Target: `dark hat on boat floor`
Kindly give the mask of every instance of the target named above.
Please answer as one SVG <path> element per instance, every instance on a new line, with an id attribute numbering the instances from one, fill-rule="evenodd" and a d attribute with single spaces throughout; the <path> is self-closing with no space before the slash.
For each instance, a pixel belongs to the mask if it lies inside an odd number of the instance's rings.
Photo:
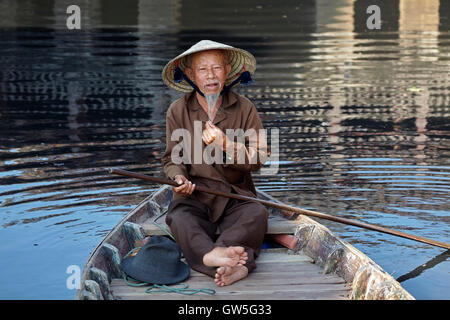
<path id="1" fill-rule="evenodd" d="M 152 236 L 144 246 L 138 251 L 136 255 L 124 258 L 121 262 L 121 267 L 126 274 L 136 280 L 152 284 L 175 284 L 183 281 L 189 276 L 190 270 L 188 266 L 181 261 L 181 251 L 179 245 L 175 242 L 163 236 Z"/>

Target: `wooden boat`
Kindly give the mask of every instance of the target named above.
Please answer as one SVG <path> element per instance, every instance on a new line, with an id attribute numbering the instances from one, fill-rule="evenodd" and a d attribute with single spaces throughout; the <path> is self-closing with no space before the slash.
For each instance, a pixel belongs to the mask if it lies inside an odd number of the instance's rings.
<path id="1" fill-rule="evenodd" d="M 323 299 L 415 299 L 401 285 L 371 259 L 351 245 L 335 235 L 326 227 L 303 215 L 298 215 L 288 219 L 279 209 L 268 207 L 270 213 L 267 236 L 268 242 L 274 243 L 272 248 L 263 249 L 256 261 L 257 267 L 248 277 L 229 286 L 218 287 L 211 278 L 193 270 L 185 282 L 191 289 L 210 288 L 217 292 L 213 295 L 201 293 L 190 295 L 182 295 L 175 293 L 146 293 L 146 288 L 129 286 L 124 280 L 120 264 L 121 259 L 136 246 L 136 241 L 152 235 L 168 235 L 164 215 L 172 198 L 171 186 L 164 185 L 144 200 L 121 220 L 103 239 L 90 255 L 82 273 L 80 287 L 77 291 L 76 299 L 179 299 L 248 300 Z M 279 203 L 276 199 L 258 189 L 258 198 Z"/>

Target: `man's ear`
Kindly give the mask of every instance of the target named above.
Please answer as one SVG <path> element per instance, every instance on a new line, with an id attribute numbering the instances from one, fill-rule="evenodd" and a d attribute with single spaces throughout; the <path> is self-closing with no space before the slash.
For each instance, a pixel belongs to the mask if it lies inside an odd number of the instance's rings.
<path id="1" fill-rule="evenodd" d="M 188 78 L 192 80 L 193 76 L 192 78 L 193 74 L 193 70 L 190 68 L 185 68 L 185 74 L 186 74 Z"/>
<path id="2" fill-rule="evenodd" d="M 231 70 L 231 65 L 230 64 L 226 64 L 225 69 L 227 77 L 228 77 L 229 74 Z"/>

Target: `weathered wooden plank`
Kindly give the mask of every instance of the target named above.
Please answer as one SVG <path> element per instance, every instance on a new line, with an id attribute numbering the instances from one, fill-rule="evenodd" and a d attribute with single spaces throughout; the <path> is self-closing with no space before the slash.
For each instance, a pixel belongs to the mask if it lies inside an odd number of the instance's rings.
<path id="1" fill-rule="evenodd" d="M 253 272 L 247 277 L 253 281 L 257 282 L 260 281 L 264 281 L 269 282 L 275 279 L 277 279 L 273 281 L 286 282 L 294 282 L 301 278 L 306 279 L 305 281 L 310 282 L 327 282 L 344 283 L 345 281 L 339 277 L 332 275 L 324 275 L 319 273 L 305 272 L 300 273 L 294 272 L 285 272 L 281 273 L 273 272 L 269 272 L 261 273 L 257 272 Z M 184 282 L 195 283 L 205 281 L 212 281 L 212 277 L 207 276 L 198 274 L 194 275 L 191 274 Z"/>
<path id="2" fill-rule="evenodd" d="M 308 272 L 288 272 L 290 273 L 281 272 L 259 273 L 255 271 L 249 274 L 247 278 L 233 284 L 232 286 L 234 290 L 256 287 L 260 287 L 278 285 L 288 285 L 319 284 L 345 284 L 345 281 L 341 278 L 334 275 L 326 275 L 312 270 Z M 191 277 L 185 282 L 192 285 L 209 283 L 213 283 L 212 278 L 205 276 L 199 276 L 195 277 Z"/>
<path id="3" fill-rule="evenodd" d="M 279 275 L 282 273 L 291 276 L 298 274 L 308 274 L 310 275 L 314 273 L 320 276 L 326 276 L 322 271 L 317 269 L 314 265 L 310 267 L 307 266 L 304 268 L 299 267 L 277 268 L 274 271 L 269 268 L 262 268 L 260 264 L 251 274 L 266 275 Z M 206 275 L 191 269 L 190 274 L 190 278 L 198 277 L 202 277 Z M 331 275 L 334 276 L 336 275 Z"/>
<path id="4" fill-rule="evenodd" d="M 275 291 L 296 290 L 300 291 L 311 290 L 348 290 L 346 283 L 338 282 L 334 283 L 333 278 L 331 282 L 325 282 L 321 279 L 316 278 L 312 280 L 305 278 L 290 282 L 286 281 L 281 281 L 277 283 L 278 278 L 259 282 L 246 282 L 240 281 L 225 287 L 218 287 L 212 279 L 203 279 L 206 281 L 199 281 L 193 282 L 189 281 L 183 282 L 189 285 L 189 288 L 196 289 L 207 288 L 216 290 L 219 293 L 262 291 Z M 122 279 L 113 279 L 112 284 L 113 291 L 118 289 L 126 291 L 136 291 L 136 287 L 128 286 Z"/>
<path id="5" fill-rule="evenodd" d="M 145 293 L 145 288 L 130 287 L 122 279 L 114 279 L 111 283 L 111 290 L 117 299 L 234 299 L 343 299 L 348 297 L 350 290 L 343 279 L 333 274 L 323 274 L 323 270 L 319 266 L 312 264 L 310 259 L 301 254 L 288 254 L 287 249 L 270 249 L 262 251 L 260 256 L 257 260 L 258 267 L 246 278 L 229 286 L 218 287 L 211 277 L 192 270 L 190 277 L 185 281 L 192 289 L 208 288 L 216 290 L 216 294 L 212 296 L 201 293 L 189 296 L 171 293 Z"/>
<path id="6" fill-rule="evenodd" d="M 239 282 L 235 284 L 235 287 L 242 285 L 243 286 L 253 286 L 277 284 L 292 284 L 315 283 L 345 283 L 344 279 L 331 275 L 324 275 L 320 274 L 304 273 L 299 275 L 294 273 L 281 274 L 273 273 L 259 273 L 253 272 L 246 279 Z M 189 277 L 185 282 L 191 284 L 209 282 L 213 281 L 211 277 L 206 276 L 202 277 L 198 276 L 196 277 Z"/>
<path id="7" fill-rule="evenodd" d="M 290 291 L 250 292 L 229 294 L 227 295 L 211 295 L 203 294 L 187 295 L 183 296 L 178 294 L 155 295 L 142 292 L 142 294 L 137 294 L 133 292 L 127 293 L 122 293 L 118 299 L 119 300 L 184 300 L 319 300 L 342 300 L 347 299 L 347 291 L 324 291 L 304 292 L 293 290 Z"/>
<path id="8" fill-rule="evenodd" d="M 265 265 L 261 264 L 257 266 L 257 268 L 249 275 L 271 275 L 276 276 L 274 275 L 288 274 L 293 276 L 298 275 L 298 276 L 307 275 L 312 275 L 327 276 L 322 270 L 317 268 L 317 266 L 309 264 L 302 267 L 296 265 L 292 265 L 282 266 L 279 264 L 273 263 Z M 190 278 L 201 276 L 205 276 L 197 271 L 191 269 Z M 333 274 L 332 273 L 327 275 L 339 278 L 341 278 Z"/>
<path id="9" fill-rule="evenodd" d="M 338 292 L 313 292 L 309 293 L 303 292 L 293 291 L 289 292 L 260 293 L 241 295 L 240 294 L 234 295 L 229 295 L 225 297 L 213 295 L 213 296 L 200 295 L 186 296 L 180 297 L 180 295 L 166 296 L 155 296 L 149 297 L 149 295 L 137 295 L 133 294 L 127 295 L 122 295 L 116 299 L 119 300 L 150 300 L 148 299 L 157 300 L 230 300 L 228 301 L 237 300 L 308 300 L 346 300 L 348 299 L 346 291 Z"/>
<path id="10" fill-rule="evenodd" d="M 250 299 L 256 299 L 261 300 L 268 299 L 272 300 L 279 299 L 343 299 L 347 297 L 349 290 L 345 286 L 341 285 L 330 286 L 330 285 L 315 284 L 299 286 L 292 285 L 290 286 L 256 287 L 252 289 L 248 289 L 237 290 L 235 284 L 225 287 L 218 287 L 213 283 L 203 285 L 202 288 L 211 288 L 217 291 L 215 295 L 208 295 L 203 293 L 199 293 L 191 296 L 172 293 L 145 293 L 146 287 L 130 287 L 126 285 L 119 279 L 114 279 L 111 285 L 116 299 L 163 299 L 167 300 L 174 299 L 193 299 L 197 300 L 206 299 L 210 299 L 214 300 L 219 299 L 239 299 L 243 300 Z M 191 285 L 190 288 L 198 289 L 199 287 Z"/>
<path id="11" fill-rule="evenodd" d="M 263 263 L 257 264 L 257 269 L 256 267 L 257 272 L 270 272 L 275 270 L 280 273 L 283 272 L 305 272 L 314 271 L 317 273 L 323 274 L 323 270 L 316 265 L 309 263 L 282 263 L 272 262 Z"/>
<path id="12" fill-rule="evenodd" d="M 191 296 L 182 297 L 182 298 L 174 296 L 157 296 L 151 298 L 153 300 L 227 300 L 231 301 L 236 300 L 267 300 L 271 301 L 276 300 L 326 300 L 348 300 L 345 292 L 340 293 L 316 292 L 310 294 L 298 292 L 292 291 L 294 292 L 280 293 L 276 292 L 271 294 L 261 295 L 256 294 L 254 295 L 245 295 L 227 296 L 226 298 L 214 296 L 210 297 L 203 296 L 201 297 L 195 295 Z M 137 296 L 132 295 L 128 296 L 122 296 L 116 300 L 149 300 L 150 298 L 145 296 Z"/>
<path id="13" fill-rule="evenodd" d="M 256 260 L 257 267 L 256 270 L 259 273 L 266 272 L 265 270 L 271 271 L 270 267 L 276 272 L 280 273 L 280 271 L 287 272 L 293 271 L 294 272 L 301 272 L 312 269 L 318 272 L 324 271 L 317 266 L 312 263 L 314 261 L 309 257 L 301 253 L 295 254 L 288 254 L 288 250 L 283 248 L 275 249 L 262 250 L 261 254 Z M 203 274 L 191 269 L 191 277 L 197 276 L 199 275 L 203 276 Z M 263 264 L 269 264 L 269 267 L 262 267 Z M 282 265 L 286 265 L 286 268 L 282 270 Z"/>
<path id="14" fill-rule="evenodd" d="M 310 290 L 343 290 L 348 289 L 347 285 L 342 282 L 334 282 L 336 279 L 327 278 L 331 280 L 328 284 L 321 279 L 315 278 L 311 280 L 306 278 L 296 279 L 290 282 L 284 280 L 277 283 L 277 279 L 273 279 L 259 282 L 251 281 L 248 279 L 237 282 L 229 286 L 222 287 L 218 287 L 210 277 L 206 277 L 199 281 L 185 281 L 184 283 L 188 284 L 190 288 L 196 289 L 203 288 L 213 289 L 220 293 L 256 291 L 270 291 L 297 290 L 301 291 Z M 118 289 L 126 291 L 138 291 L 145 287 L 135 287 L 127 285 L 123 279 L 113 279 L 111 282 L 111 287 L 114 291 Z"/>
<path id="15" fill-rule="evenodd" d="M 268 229 L 267 234 L 293 234 L 295 231 L 298 224 L 295 220 L 288 220 L 284 218 L 276 216 L 270 216 L 268 222 Z M 146 235 L 167 235 L 166 233 L 153 223 L 154 217 L 151 217 L 141 223 L 141 227 L 142 226 Z M 155 221 L 160 225 L 167 230 L 170 230 L 165 221 L 165 216 L 164 216 Z M 217 230 L 217 234 L 219 234 L 221 230 Z"/>
<path id="16" fill-rule="evenodd" d="M 275 262 L 281 263 L 288 262 L 305 262 L 312 263 L 313 261 L 311 258 L 303 254 L 288 254 L 288 252 L 286 249 L 282 249 L 282 251 L 268 252 L 267 253 L 263 251 L 260 255 L 256 260 L 257 265 L 258 264 L 262 263 Z"/>

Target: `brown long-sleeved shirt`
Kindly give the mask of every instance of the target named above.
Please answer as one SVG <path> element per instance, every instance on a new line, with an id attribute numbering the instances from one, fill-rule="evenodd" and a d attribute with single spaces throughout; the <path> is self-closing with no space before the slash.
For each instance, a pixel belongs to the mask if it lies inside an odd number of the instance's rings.
<path id="1" fill-rule="evenodd" d="M 225 192 L 231 192 L 254 197 L 256 193 L 250 171 L 260 170 L 267 158 L 267 143 L 265 133 L 257 111 L 252 102 L 243 96 L 230 91 L 223 96 L 222 103 L 212 123 L 226 133 L 232 143 L 228 144 L 225 150 L 216 154 L 217 149 L 213 151 L 205 150 L 206 146 L 202 139 L 201 134 L 205 127 L 205 122 L 209 120 L 208 116 L 199 103 L 195 91 L 188 94 L 172 103 L 167 112 L 166 121 L 166 149 L 162 159 L 165 174 L 170 179 L 174 179 L 176 175 L 183 175 L 196 185 Z M 221 215 L 228 200 L 228 198 L 195 191 L 190 197 L 200 201 L 210 208 L 210 220 L 215 223 Z M 183 196 L 175 193 L 174 200 Z M 235 131 L 227 133 L 227 129 L 234 129 Z M 212 158 L 208 158 L 204 154 L 211 154 Z M 211 159 L 216 159 L 212 164 Z M 232 133 L 235 137 L 228 135 Z M 242 129 L 240 133 L 237 129 Z"/>

